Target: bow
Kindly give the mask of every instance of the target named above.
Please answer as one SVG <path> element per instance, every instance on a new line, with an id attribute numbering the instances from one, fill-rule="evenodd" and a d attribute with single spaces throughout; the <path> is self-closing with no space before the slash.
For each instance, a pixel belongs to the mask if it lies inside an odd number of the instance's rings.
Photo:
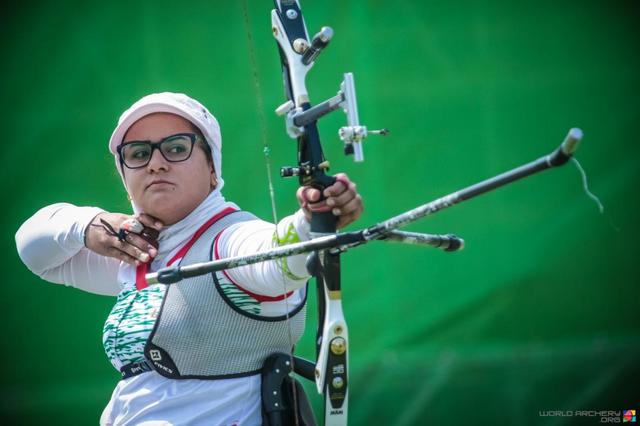
<path id="1" fill-rule="evenodd" d="M 343 315 L 340 274 L 340 257 L 345 251 L 372 241 L 391 241 L 432 246 L 451 251 L 463 249 L 464 241 L 454 235 L 435 235 L 398 231 L 400 227 L 441 210 L 539 172 L 565 164 L 572 156 L 582 137 L 582 130 L 575 128 L 570 130 L 562 144 L 550 154 L 425 204 L 364 229 L 342 233 L 336 233 L 336 218 L 331 212 L 311 213 L 311 241 L 286 245 L 255 254 L 178 267 L 171 267 L 147 275 L 147 282 L 170 284 L 185 278 L 206 274 L 216 271 L 308 252 L 307 270 L 316 278 L 318 301 L 318 325 L 316 347 L 317 362 L 313 363 L 289 355 L 291 360 L 273 367 L 276 372 L 283 368 L 285 375 L 294 369 L 298 374 L 315 381 L 318 392 L 325 396 L 325 425 L 346 425 L 349 399 L 348 358 L 349 345 L 347 324 Z M 334 183 L 336 178 L 328 174 L 329 164 L 324 155 L 317 126 L 317 120 L 333 111 L 343 109 L 347 116 L 347 125 L 339 128 L 339 135 L 344 144 L 345 154 L 352 155 L 357 163 L 364 160 L 362 141 L 370 134 L 386 135 L 388 130 L 369 130 L 359 122 L 354 79 L 352 73 L 346 73 L 337 95 L 314 106 L 310 103 L 305 81 L 307 74 L 323 50 L 333 38 L 333 29 L 324 27 L 310 39 L 298 0 L 274 0 L 275 8 L 271 13 L 272 29 L 280 55 L 286 102 L 276 109 L 276 113 L 284 117 L 288 136 L 297 140 L 298 164 L 292 167 L 283 167 L 280 174 L 284 177 L 297 176 L 301 185 L 323 190 Z M 272 403 L 278 410 L 282 408 L 282 399 L 275 398 Z M 272 207 L 276 219 L 273 186 L 270 180 Z M 268 158 L 269 149 L 265 143 L 265 154 Z M 270 166 L 267 162 L 268 173 L 270 179 Z"/>
<path id="2" fill-rule="evenodd" d="M 297 140 L 298 152 L 298 166 L 281 168 L 281 175 L 285 177 L 298 176 L 301 185 L 316 188 L 321 192 L 336 181 L 334 177 L 327 174 L 330 165 L 324 156 L 317 125 L 318 118 L 344 105 L 349 112 L 351 118 L 355 117 L 352 130 L 358 125 L 355 107 L 355 92 L 352 78 L 346 79 L 342 89 L 337 96 L 315 107 L 311 106 L 306 86 L 306 76 L 320 54 L 332 39 L 333 31 L 328 27 L 324 27 L 310 41 L 299 3 L 295 1 L 274 0 L 276 9 L 271 12 L 273 34 L 277 42 L 280 55 L 286 100 L 275 112 L 285 117 L 288 135 Z M 325 395 L 325 424 L 335 425 L 346 424 L 348 400 L 348 330 L 342 308 L 340 273 L 340 251 L 319 250 L 312 253 L 308 261 L 309 272 L 316 278 L 319 319 L 316 346 L 317 361 L 315 368 L 315 380 L 318 392 Z M 336 234 L 336 217 L 330 211 L 311 214 L 311 238 Z M 362 161 L 361 139 L 348 138 L 357 161 Z M 347 99 L 354 103 L 349 105 Z"/>

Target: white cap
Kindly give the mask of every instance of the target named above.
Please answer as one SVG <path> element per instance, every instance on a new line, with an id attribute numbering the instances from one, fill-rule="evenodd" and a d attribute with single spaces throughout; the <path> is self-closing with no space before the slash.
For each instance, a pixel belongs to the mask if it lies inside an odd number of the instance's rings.
<path id="1" fill-rule="evenodd" d="M 217 190 L 222 189 L 223 181 L 221 175 L 221 136 L 220 129 L 217 119 L 200 103 L 184 94 L 168 92 L 147 95 L 136 102 L 120 116 L 118 123 L 110 138 L 109 149 L 115 157 L 116 166 L 124 181 L 117 151 L 117 147 L 121 144 L 127 131 L 136 121 L 149 114 L 162 112 L 175 114 L 188 120 L 196 126 L 202 133 L 211 149 L 213 161 L 218 182 Z"/>

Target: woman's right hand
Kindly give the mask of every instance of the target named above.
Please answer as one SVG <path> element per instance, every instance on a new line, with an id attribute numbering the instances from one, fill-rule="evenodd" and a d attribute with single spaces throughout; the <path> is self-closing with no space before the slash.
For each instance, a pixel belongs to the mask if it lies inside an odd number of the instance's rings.
<path id="1" fill-rule="evenodd" d="M 158 244 L 156 240 L 148 236 L 149 233 L 145 233 L 146 238 L 134 233 L 127 233 L 124 241 L 120 241 L 117 235 L 113 235 L 100 221 L 103 220 L 110 224 L 113 229 L 117 231 L 126 220 L 135 219 L 142 223 L 146 228 L 150 228 L 159 232 L 163 225 L 159 220 L 149 215 L 141 214 L 135 216 L 131 216 L 119 213 L 113 213 L 103 212 L 96 216 L 86 230 L 85 239 L 85 244 L 87 248 L 101 255 L 114 258 L 135 266 L 144 263 L 148 262 L 156 256 Z"/>

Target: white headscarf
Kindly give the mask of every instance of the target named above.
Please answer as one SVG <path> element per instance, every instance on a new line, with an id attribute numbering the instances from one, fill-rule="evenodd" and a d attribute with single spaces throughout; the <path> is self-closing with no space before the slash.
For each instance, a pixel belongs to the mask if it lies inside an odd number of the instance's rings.
<path id="1" fill-rule="evenodd" d="M 124 181 L 124 177 L 117 150 L 130 126 L 143 117 L 150 114 L 161 112 L 171 113 L 183 117 L 198 127 L 210 147 L 218 184 L 215 190 L 220 191 L 224 185 L 221 166 L 222 161 L 221 154 L 221 147 L 222 143 L 220 129 L 217 119 L 200 102 L 181 93 L 163 92 L 147 95 L 136 102 L 120 116 L 118 123 L 111 136 L 109 143 L 109 149 L 114 156 L 117 169 Z"/>

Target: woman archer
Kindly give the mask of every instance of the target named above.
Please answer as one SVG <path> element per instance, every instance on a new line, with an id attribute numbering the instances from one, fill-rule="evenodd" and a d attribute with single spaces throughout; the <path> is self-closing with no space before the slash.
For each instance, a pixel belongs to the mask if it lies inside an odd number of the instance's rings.
<path id="1" fill-rule="evenodd" d="M 100 418 L 101 425 L 169 424 L 174 425 L 252 425 L 261 423 L 260 370 L 265 359 L 274 352 L 290 352 L 303 333 L 308 274 L 304 255 L 250 265 L 184 281 L 186 286 L 169 298 L 166 285 L 147 285 L 144 274 L 167 266 L 254 253 L 282 244 L 309 239 L 309 219 L 312 212 L 331 210 L 338 218 L 338 228 L 350 224 L 360 216 L 364 207 L 354 185 L 344 173 L 322 194 L 314 188 L 300 188 L 296 193 L 301 209 L 275 224 L 260 220 L 222 197 L 221 136 L 217 119 L 199 102 L 182 94 L 165 92 L 144 96 L 122 114 L 108 144 L 132 204 L 134 215 L 108 212 L 96 207 L 80 207 L 61 202 L 40 209 L 20 227 L 16 235 L 17 250 L 25 265 L 42 279 L 98 294 L 118 297 L 103 329 L 103 343 L 111 364 L 123 374 Z"/>

